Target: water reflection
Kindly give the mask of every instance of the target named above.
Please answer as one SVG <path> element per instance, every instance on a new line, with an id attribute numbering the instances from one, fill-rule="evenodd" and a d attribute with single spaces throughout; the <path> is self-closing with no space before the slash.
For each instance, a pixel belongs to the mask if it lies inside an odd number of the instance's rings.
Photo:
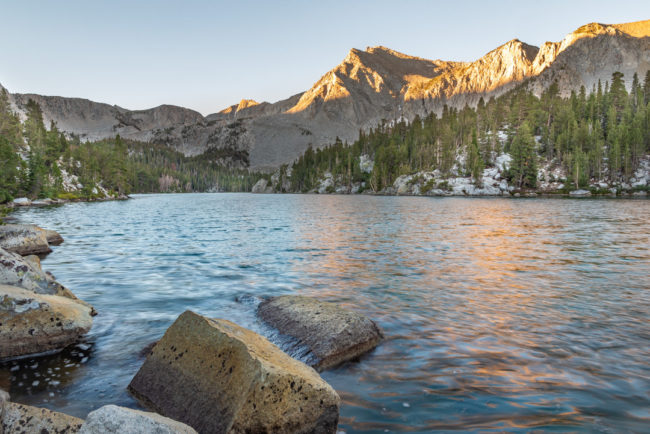
<path id="1" fill-rule="evenodd" d="M 567 431 L 642 431 L 650 421 L 647 410 L 650 406 L 649 294 L 650 244 L 649 201 L 452 199 L 318 196 L 264 196 L 223 194 L 143 196 L 125 203 L 75 204 L 52 210 L 23 210 L 20 217 L 58 230 L 67 240 L 43 264 L 81 297 L 93 303 L 99 310 L 90 338 L 94 345 L 89 359 L 75 370 L 74 380 L 61 389 L 27 389 L 7 367 L 0 368 L 0 383 L 11 383 L 12 395 L 23 402 L 45 405 L 82 416 L 96 406 L 111 403 L 136 405 L 123 390 L 141 363 L 136 354 L 160 335 L 185 308 L 229 319 L 275 338 L 254 316 L 259 297 L 288 292 L 312 295 L 357 309 L 379 321 L 388 340 L 361 360 L 322 374 L 342 395 L 341 429 L 350 432 L 461 430 L 526 431 L 539 428 Z M 48 363 L 60 367 L 65 361 L 53 357 Z"/>

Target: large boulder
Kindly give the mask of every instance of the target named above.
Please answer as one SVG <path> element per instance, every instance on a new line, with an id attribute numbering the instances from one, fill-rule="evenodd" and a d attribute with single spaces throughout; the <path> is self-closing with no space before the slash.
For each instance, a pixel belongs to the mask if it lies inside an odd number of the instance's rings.
<path id="1" fill-rule="evenodd" d="M 0 425 L 0 431 L 3 429 L 5 434 L 32 433 L 67 434 L 77 433 L 82 426 L 83 420 L 61 413 L 56 412 L 46 409 L 8 402 L 5 406 Z"/>
<path id="2" fill-rule="evenodd" d="M 79 337 L 88 332 L 92 325 L 91 308 L 73 300 L 59 296 L 38 294 L 28 290 L 12 286 L 0 285 L 0 359 L 46 352 L 61 349 L 77 341 Z"/>
<path id="3" fill-rule="evenodd" d="M 12 224 L 0 225 L 0 247 L 10 252 L 14 252 L 23 255 L 30 255 L 34 254 L 38 255 L 50 253 L 51 251 L 47 238 L 48 233 L 43 229 L 33 225 Z"/>
<path id="4" fill-rule="evenodd" d="M 288 356 L 262 336 L 226 320 L 207 318 L 187 310 L 179 317 L 155 346 L 128 387 L 131 393 L 147 407 L 161 414 L 186 423 L 202 433 L 237 433 L 260 432 L 293 433 L 334 433 L 337 427 L 340 399 L 335 391 L 311 368 Z"/>
<path id="5" fill-rule="evenodd" d="M 299 296 L 279 296 L 263 301 L 258 307 L 257 314 L 265 322 L 276 329 L 282 334 L 290 336 L 297 340 L 300 345 L 307 347 L 310 353 L 305 356 L 309 364 L 319 371 L 333 367 L 349 360 L 354 359 L 376 347 L 383 338 L 383 333 L 375 323 L 364 315 L 346 310 L 334 304 L 320 301 L 309 297 Z"/>
<path id="6" fill-rule="evenodd" d="M 140 411 L 112 405 L 108 405 L 89 413 L 84 423 L 79 432 L 81 434 L 120 434 L 124 433 L 135 434 L 148 434 L 152 433 L 161 434 L 197 434 L 194 429 L 184 424 L 154 413 Z"/>

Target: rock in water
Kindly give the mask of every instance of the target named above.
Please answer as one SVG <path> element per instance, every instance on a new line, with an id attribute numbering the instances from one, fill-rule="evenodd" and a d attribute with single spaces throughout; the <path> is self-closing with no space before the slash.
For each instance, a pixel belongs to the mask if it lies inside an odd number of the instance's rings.
<path id="1" fill-rule="evenodd" d="M 161 434 L 196 434 L 195 430 L 187 425 L 162 416 L 155 413 L 145 412 L 112 405 L 107 405 L 88 414 L 87 418 L 79 432 L 81 434 L 120 434 L 124 433 L 135 434 L 148 434 L 152 433 Z"/>
<path id="2" fill-rule="evenodd" d="M 45 231 L 46 238 L 48 242 L 49 245 L 53 246 L 57 246 L 63 243 L 64 241 L 63 237 L 57 232 L 53 230 L 46 229 L 42 229 Z"/>
<path id="3" fill-rule="evenodd" d="M 70 299 L 58 296 L 37 294 L 21 288 L 0 284 L 0 359 L 44 352 L 60 349 L 77 341 L 80 336 L 88 332 L 92 325 L 91 308 Z"/>
<path id="4" fill-rule="evenodd" d="M 373 321 L 361 314 L 349 311 L 330 303 L 319 301 L 309 297 L 299 296 L 278 296 L 265 301 L 259 305 L 257 313 L 260 318 L 283 334 L 293 337 L 310 350 L 313 356 L 312 366 L 319 371 L 335 366 L 345 361 L 353 359 L 376 347 L 383 338 L 383 333 Z"/>
<path id="5" fill-rule="evenodd" d="M 51 252 L 47 238 L 47 232 L 43 229 L 33 225 L 11 224 L 0 226 L 0 246 L 8 251 L 17 253 L 21 255 L 46 254 Z"/>
<path id="6" fill-rule="evenodd" d="M 187 310 L 175 321 L 152 351 L 128 387 L 132 394 L 147 407 L 161 414 L 186 423 L 202 433 L 237 433 L 260 432 L 291 433 L 334 433 L 337 427 L 340 399 L 335 391 L 312 369 L 288 356 L 262 336 L 226 320 L 207 318 Z"/>
<path id="7" fill-rule="evenodd" d="M 58 434 L 77 433 L 84 421 L 75 417 L 41 408 L 8 402 L 5 406 L 4 411 L 2 415 L 1 426 L 5 434 L 16 433 L 41 433 Z"/>

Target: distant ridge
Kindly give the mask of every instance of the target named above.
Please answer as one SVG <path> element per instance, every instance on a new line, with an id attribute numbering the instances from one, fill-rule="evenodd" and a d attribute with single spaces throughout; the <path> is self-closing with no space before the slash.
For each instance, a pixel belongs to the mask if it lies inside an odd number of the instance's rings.
<path id="1" fill-rule="evenodd" d="M 10 97 L 14 108 L 21 113 L 30 98 L 42 105 L 46 123 L 54 119 L 62 130 L 89 140 L 97 140 L 119 134 L 124 137 L 167 144 L 189 155 L 199 154 L 209 148 L 225 148 L 249 152 L 251 167 L 270 168 L 292 161 L 309 146 L 317 147 L 331 143 L 338 137 L 349 142 L 356 138 L 359 130 L 373 127 L 384 119 L 411 118 L 442 110 L 445 105 L 454 107 L 475 106 L 481 98 L 497 96 L 526 81 L 530 89 L 539 94 L 556 80 L 565 95 L 584 86 L 589 92 L 598 81 L 606 82 L 616 70 L 624 73 L 629 86 L 633 73 L 642 77 L 650 67 L 650 20 L 619 24 L 590 23 L 580 27 L 559 42 L 547 42 L 538 48 L 514 38 L 472 62 L 430 60 L 404 54 L 382 46 L 369 47 L 365 50 L 351 49 L 341 63 L 326 73 L 308 90 L 275 103 L 261 102 L 245 99 L 217 113 L 204 117 L 195 111 L 179 107 L 163 105 L 152 109 L 135 111 L 82 99 L 14 93 Z"/>

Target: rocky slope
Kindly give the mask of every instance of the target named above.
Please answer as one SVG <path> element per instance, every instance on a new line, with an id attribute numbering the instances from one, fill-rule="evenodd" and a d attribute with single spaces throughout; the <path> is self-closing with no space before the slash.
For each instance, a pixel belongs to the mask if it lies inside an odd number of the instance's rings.
<path id="1" fill-rule="evenodd" d="M 423 59 L 399 53 L 384 47 L 371 47 L 364 51 L 352 49 L 341 63 L 321 77 L 309 90 L 275 103 L 244 100 L 217 113 L 204 117 L 192 110 L 166 105 L 147 110 L 134 111 L 81 99 L 21 94 L 11 94 L 13 105 L 21 113 L 30 97 L 41 104 L 47 122 L 55 120 L 61 129 L 89 140 L 95 140 L 120 134 L 124 137 L 165 143 L 189 155 L 199 154 L 210 148 L 222 148 L 248 152 L 251 168 L 271 168 L 293 160 L 311 145 L 316 147 L 333 142 L 336 137 L 350 141 L 356 138 L 359 130 L 371 127 L 383 121 L 441 111 L 445 104 L 456 107 L 478 104 L 479 99 L 498 95 L 527 80 L 531 88 L 538 93 L 557 80 L 563 93 L 567 94 L 583 85 L 589 90 L 600 80 L 606 82 L 614 71 L 623 71 L 629 85 L 634 72 L 642 78 L 650 67 L 650 20 L 626 24 L 612 25 L 593 23 L 581 27 L 558 42 L 547 42 L 540 48 L 513 39 L 473 62 L 457 62 Z"/>

